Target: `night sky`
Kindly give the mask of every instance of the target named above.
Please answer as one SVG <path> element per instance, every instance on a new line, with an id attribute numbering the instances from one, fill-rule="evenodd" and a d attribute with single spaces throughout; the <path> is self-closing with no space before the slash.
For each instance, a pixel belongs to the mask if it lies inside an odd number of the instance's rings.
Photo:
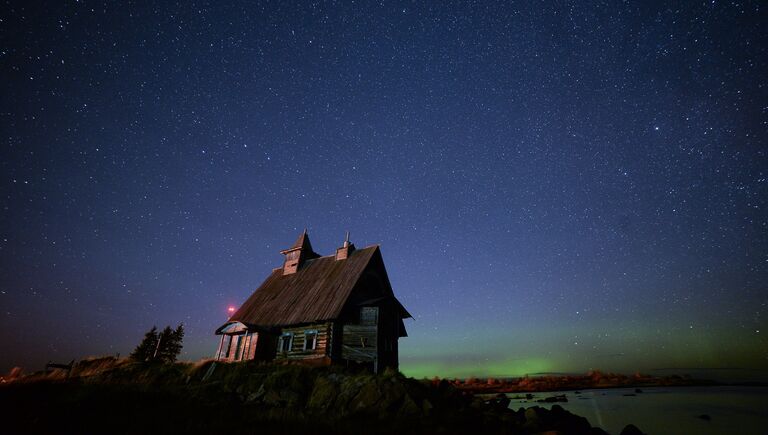
<path id="1" fill-rule="evenodd" d="M 316 251 L 326 256 L 340 246 L 347 230 L 358 247 L 379 243 L 395 293 L 416 319 L 405 321 L 410 336 L 401 340 L 401 370 L 410 376 L 512 375 L 604 371 L 651 373 L 707 371 L 751 379 L 768 377 L 768 64 L 765 8 L 756 3 L 563 2 L 524 4 L 480 2 L 326 2 L 290 5 L 286 2 L 53 2 L 3 2 L 0 18 L 0 371 L 19 365 L 30 371 L 89 355 L 128 354 L 151 326 L 186 324 L 184 360 L 212 356 L 218 342 L 213 331 L 227 319 L 227 306 L 241 304 L 282 260 L 279 250 L 289 247 L 306 226 Z"/>

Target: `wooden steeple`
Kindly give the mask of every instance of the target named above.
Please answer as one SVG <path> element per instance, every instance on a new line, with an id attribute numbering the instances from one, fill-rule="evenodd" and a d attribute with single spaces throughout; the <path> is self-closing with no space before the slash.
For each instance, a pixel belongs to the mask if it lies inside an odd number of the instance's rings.
<path id="1" fill-rule="evenodd" d="M 283 275 L 287 275 L 296 273 L 306 260 L 319 257 L 319 255 L 313 251 L 306 229 L 304 231 L 298 238 L 291 248 L 280 251 L 285 257 L 283 268 Z"/>

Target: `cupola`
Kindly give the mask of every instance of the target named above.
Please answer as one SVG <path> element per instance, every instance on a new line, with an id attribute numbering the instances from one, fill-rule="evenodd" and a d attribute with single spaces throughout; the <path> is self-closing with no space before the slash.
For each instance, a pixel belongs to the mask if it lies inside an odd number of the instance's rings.
<path id="1" fill-rule="evenodd" d="M 295 273 L 301 268 L 305 261 L 311 259 L 319 257 L 312 249 L 310 241 L 306 230 L 301 234 L 292 247 L 281 251 L 281 252 L 285 257 L 283 268 L 283 275 L 287 275 Z"/>

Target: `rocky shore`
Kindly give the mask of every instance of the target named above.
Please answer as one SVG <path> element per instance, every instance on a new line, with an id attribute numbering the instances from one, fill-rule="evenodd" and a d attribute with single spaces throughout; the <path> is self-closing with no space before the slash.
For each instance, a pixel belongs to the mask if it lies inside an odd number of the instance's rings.
<path id="1" fill-rule="evenodd" d="M 592 427 L 586 419 L 570 413 L 557 405 L 516 410 L 508 409 L 509 401 L 504 395 L 483 398 L 458 389 L 447 382 L 417 381 L 393 371 L 378 375 L 341 369 L 247 363 L 225 364 L 218 363 L 149 365 L 111 359 L 102 359 L 78 363 L 67 376 L 61 373 L 35 374 L 15 380 L 0 387 L 0 404 L 7 414 L 5 423 L 23 433 L 311 433 L 466 433 L 470 431 L 506 434 L 606 434 L 600 429 Z M 623 431 L 624 435 L 641 433 L 629 426 Z"/>

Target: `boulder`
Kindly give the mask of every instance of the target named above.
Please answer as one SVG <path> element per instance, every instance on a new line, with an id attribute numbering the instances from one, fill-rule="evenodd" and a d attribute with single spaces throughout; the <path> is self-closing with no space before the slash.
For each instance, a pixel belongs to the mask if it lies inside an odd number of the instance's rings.
<path id="1" fill-rule="evenodd" d="M 424 399 L 422 403 L 422 413 L 426 416 L 430 416 L 431 412 L 434 407 L 431 402 L 427 399 Z"/>
<path id="2" fill-rule="evenodd" d="M 546 416 L 544 415 L 545 409 L 537 406 L 535 406 L 526 409 L 524 413 L 525 421 L 523 427 L 530 431 L 535 432 L 542 428 L 545 423 Z"/>
<path id="3" fill-rule="evenodd" d="M 537 402 L 542 403 L 547 403 L 564 402 L 568 402 L 566 395 L 562 394 L 564 395 L 558 395 L 547 397 L 543 399 L 537 400 Z"/>
<path id="4" fill-rule="evenodd" d="M 642 431 L 640 431 L 637 427 L 632 424 L 628 424 L 628 425 L 624 427 L 620 433 L 620 435 L 644 435 Z"/>
<path id="5" fill-rule="evenodd" d="M 379 386 L 381 394 L 381 397 L 377 405 L 377 406 L 382 417 L 391 415 L 396 413 L 400 407 L 407 393 L 403 383 L 398 380 L 393 379 L 392 381 L 381 382 Z"/>
<path id="6" fill-rule="evenodd" d="M 400 418 L 408 420 L 420 416 L 422 411 L 421 409 L 410 395 L 406 394 L 403 399 L 402 404 L 398 410 L 396 418 Z"/>
<path id="7" fill-rule="evenodd" d="M 503 410 L 508 408 L 511 401 L 506 394 L 500 393 L 493 398 L 488 401 L 488 404 L 492 406 L 496 410 Z"/>
<path id="8" fill-rule="evenodd" d="M 336 398 L 339 394 L 339 385 L 329 377 L 324 377 L 320 376 L 315 381 L 313 389 L 307 402 L 307 408 L 312 409 L 310 410 L 323 412 L 333 407 Z"/>
<path id="9" fill-rule="evenodd" d="M 256 392 L 252 392 L 248 394 L 247 395 L 245 401 L 251 403 L 249 402 L 253 402 L 260 401 L 266 393 L 266 388 L 265 390 L 263 383 Z"/>
<path id="10" fill-rule="evenodd" d="M 353 412 L 367 411 L 371 412 L 375 405 L 381 400 L 382 396 L 381 391 L 380 391 L 376 382 L 372 381 L 362 386 L 352 400 L 352 405 L 351 407 Z"/>

